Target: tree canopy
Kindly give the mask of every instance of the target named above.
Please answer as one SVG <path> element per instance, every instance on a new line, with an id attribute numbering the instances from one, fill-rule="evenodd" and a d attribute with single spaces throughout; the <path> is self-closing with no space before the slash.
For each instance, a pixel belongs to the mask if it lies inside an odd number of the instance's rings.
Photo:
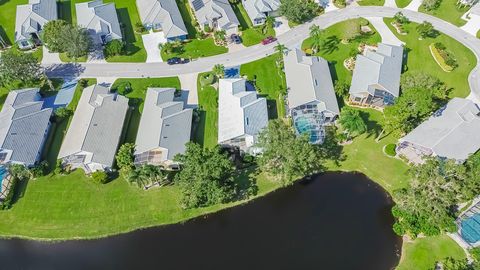
<path id="1" fill-rule="evenodd" d="M 319 8 L 319 5 L 312 0 L 281 0 L 280 9 L 280 14 L 285 17 L 290 21 L 300 24 L 316 16 Z"/>
<path id="2" fill-rule="evenodd" d="M 63 20 L 54 20 L 47 22 L 44 26 L 42 34 L 43 42 L 51 52 L 63 52 L 65 48 L 64 47 L 65 38 L 62 34 L 63 28 L 67 27 L 68 23 Z"/>
<path id="3" fill-rule="evenodd" d="M 272 120 L 264 130 L 260 133 L 258 145 L 263 151 L 262 155 L 257 159 L 261 170 L 278 178 L 285 185 L 292 184 L 297 179 L 323 171 L 322 160 L 322 152 L 318 146 L 310 144 L 308 136 L 296 136 L 293 128 L 282 120 Z"/>
<path id="4" fill-rule="evenodd" d="M 63 38 L 63 44 L 64 48 L 62 49 L 66 52 L 68 57 L 75 59 L 86 56 L 90 50 L 92 45 L 92 41 L 86 29 L 78 26 L 75 26 L 68 24 L 62 28 L 60 33 Z"/>
<path id="5" fill-rule="evenodd" d="M 421 38 L 426 39 L 424 38 L 431 37 L 435 37 L 438 33 L 430 22 L 424 21 L 423 23 L 419 24 L 416 28 L 417 31 Z"/>
<path id="6" fill-rule="evenodd" d="M 11 49 L 4 52 L 0 55 L 0 84 L 5 85 L 9 85 L 13 84 L 20 85 L 29 85 L 39 81 L 43 74 L 42 69 L 38 61 L 32 54 L 20 52 L 13 49 Z"/>
<path id="7" fill-rule="evenodd" d="M 197 144 L 189 142 L 186 146 L 186 150 L 184 154 L 180 154 L 175 157 L 175 160 L 182 164 L 182 169 L 175 177 L 175 182 L 181 190 L 182 195 L 181 200 L 182 207 L 187 208 L 203 207 L 219 203 L 223 203 L 233 200 L 236 194 L 236 184 L 233 177 L 234 171 L 234 165 L 225 154 L 222 154 L 218 146 L 212 149 L 203 148 Z"/>
<path id="8" fill-rule="evenodd" d="M 340 114 L 339 121 L 340 124 L 347 134 L 347 137 L 354 137 L 364 133 L 367 131 L 367 126 L 364 120 L 361 116 L 360 111 L 350 107 L 344 107 L 341 112 Z"/>
<path id="9" fill-rule="evenodd" d="M 121 145 L 116 155 L 116 161 L 121 173 L 125 175 L 127 175 L 130 171 L 134 169 L 134 157 L 135 145 L 132 143 L 126 143 L 122 145 Z"/>

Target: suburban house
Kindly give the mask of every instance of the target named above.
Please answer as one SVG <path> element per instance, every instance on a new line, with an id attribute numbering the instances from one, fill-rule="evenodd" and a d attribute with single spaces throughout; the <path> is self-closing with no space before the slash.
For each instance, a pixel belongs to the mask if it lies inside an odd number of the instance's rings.
<path id="1" fill-rule="evenodd" d="M 186 148 L 185 144 L 190 141 L 193 109 L 184 109 L 184 103 L 181 101 L 174 101 L 175 88 L 148 88 L 136 140 L 135 159 L 135 164 L 164 165 L 162 166 L 173 168 L 177 166 L 173 160 L 176 154 L 183 154 Z"/>
<path id="2" fill-rule="evenodd" d="M 175 0 L 137 0 L 136 2 L 141 20 L 142 23 L 147 30 L 154 30 L 163 31 L 165 37 L 168 41 L 179 40 L 185 40 L 188 34 L 187 29 L 184 23 Z"/>
<path id="3" fill-rule="evenodd" d="M 284 56 L 284 62 L 287 85 L 288 100 L 288 107 L 289 113 L 292 117 L 297 134 L 309 134 L 311 143 L 322 143 L 325 135 L 324 126 L 333 122 L 339 114 L 339 109 L 329 69 L 328 62 L 323 58 L 312 56 L 308 56 L 302 51 L 298 49 L 294 49 Z"/>
<path id="4" fill-rule="evenodd" d="M 224 30 L 228 35 L 233 34 L 238 32 L 238 26 L 240 24 L 228 0 L 188 0 L 195 14 L 196 19 L 199 24 L 203 29 L 207 26 L 214 30 Z"/>
<path id="5" fill-rule="evenodd" d="M 258 98 L 256 91 L 247 91 L 246 83 L 246 79 L 221 79 L 219 82 L 219 94 L 218 143 L 221 145 L 237 147 L 242 151 L 255 153 L 257 151 L 252 147 L 257 141 L 257 136 L 260 131 L 268 125 L 268 118 L 267 103 L 265 98 Z"/>
<path id="6" fill-rule="evenodd" d="M 104 4 L 102 0 L 95 0 L 97 1 L 85 2 L 76 4 L 76 8 L 77 24 L 82 27 L 86 28 L 89 32 L 95 44 L 105 44 L 114 39 L 122 39 L 122 33 L 116 10 L 115 3 L 110 3 Z"/>
<path id="7" fill-rule="evenodd" d="M 350 102 L 355 105 L 376 107 L 383 108 L 384 106 L 393 104 L 395 99 L 399 96 L 400 88 L 400 77 L 402 69 L 403 57 L 403 47 L 379 43 L 376 51 L 366 49 L 364 55 L 357 55 L 350 91 Z"/>
<path id="8" fill-rule="evenodd" d="M 78 168 L 82 168 L 87 174 L 98 170 L 108 170 L 113 166 L 116 152 L 119 144 L 126 115 L 129 107 L 127 98 L 110 92 L 109 88 L 99 85 L 94 85 L 84 89 L 76 110 L 61 146 L 58 158 L 61 159 L 64 166 L 69 166 L 73 169 Z"/>
<path id="9" fill-rule="evenodd" d="M 58 19 L 57 8 L 57 4 L 56 0 L 29 0 L 29 3 L 24 5 L 17 5 L 16 13 L 15 36 L 15 41 L 18 45 L 20 49 L 30 49 L 34 47 L 36 43 L 40 43 L 40 34 L 45 24 L 50 21 Z"/>
<path id="10" fill-rule="evenodd" d="M 0 164 L 5 164 L 9 163 L 20 164 L 30 167 L 35 165 L 40 161 L 43 148 L 48 135 L 50 124 L 50 119 L 53 110 L 50 108 L 43 108 L 44 104 L 37 88 L 16 90 L 10 92 L 7 97 L 0 113 Z"/>
<path id="11" fill-rule="evenodd" d="M 428 119 L 404 137 L 400 139 L 397 148 L 397 153 L 405 157 L 413 163 L 423 163 L 423 156 L 435 156 L 441 158 L 454 159 L 461 164 L 472 154 L 476 152 L 480 147 L 480 142 L 479 138 L 480 130 L 480 108 L 476 104 L 469 100 L 461 98 L 453 98 L 447 105 L 435 113 Z"/>
<path id="12" fill-rule="evenodd" d="M 280 0 L 242 0 L 242 3 L 253 25 L 256 26 L 264 24 L 268 16 L 274 17 L 278 15 L 278 10 L 280 6 Z"/>

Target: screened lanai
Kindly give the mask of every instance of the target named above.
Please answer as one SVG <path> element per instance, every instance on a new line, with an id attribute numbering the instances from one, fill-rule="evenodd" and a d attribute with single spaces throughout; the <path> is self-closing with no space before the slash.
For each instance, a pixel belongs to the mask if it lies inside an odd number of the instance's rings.
<path id="1" fill-rule="evenodd" d="M 293 109 L 291 113 L 297 135 L 301 135 L 306 134 L 309 136 L 310 143 L 315 144 L 323 143 L 325 133 L 324 128 L 325 117 L 324 117 L 323 113 L 319 111 L 316 104 L 306 104 L 297 107 Z"/>
<path id="2" fill-rule="evenodd" d="M 471 246 L 475 247 L 480 245 L 480 201 L 478 201 L 458 218 L 456 222 L 459 229 L 458 233 L 463 240 Z"/>

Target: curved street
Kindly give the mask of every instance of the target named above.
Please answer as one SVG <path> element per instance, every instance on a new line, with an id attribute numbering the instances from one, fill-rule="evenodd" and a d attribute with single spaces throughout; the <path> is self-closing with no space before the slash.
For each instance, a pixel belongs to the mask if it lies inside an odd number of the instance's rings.
<path id="1" fill-rule="evenodd" d="M 260 44 L 246 48 L 240 51 L 203 58 L 196 60 L 184 65 L 169 66 L 165 63 L 90 63 L 46 65 L 46 74 L 51 77 L 102 77 L 133 78 L 178 76 L 184 74 L 197 73 L 211 70 L 215 64 L 222 64 L 226 66 L 234 66 L 260 59 L 273 53 L 276 43 L 265 46 Z M 292 48 L 299 46 L 303 40 L 309 36 L 309 28 L 313 23 L 325 28 L 344 20 L 362 17 L 393 17 L 397 12 L 401 12 L 412 21 L 419 23 L 426 21 L 430 22 L 439 31 L 455 39 L 473 51 L 477 59 L 477 65 L 468 76 L 470 88 L 476 99 L 480 99 L 480 40 L 458 27 L 452 24 L 430 15 L 410 10 L 398 8 L 381 6 L 366 6 L 362 7 L 350 7 L 325 13 L 311 21 L 296 27 L 278 37 L 278 42 Z"/>

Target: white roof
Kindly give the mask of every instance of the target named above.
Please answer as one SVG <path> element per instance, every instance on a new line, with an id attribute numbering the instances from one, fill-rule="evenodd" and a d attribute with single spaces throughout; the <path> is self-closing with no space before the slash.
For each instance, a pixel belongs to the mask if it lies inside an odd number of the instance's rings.
<path id="1" fill-rule="evenodd" d="M 82 27 L 101 35 L 111 35 L 112 39 L 122 39 L 122 34 L 114 2 L 105 4 L 104 5 L 102 0 L 97 0 L 95 1 L 80 3 L 76 4 L 76 8 L 77 24 Z"/>
<path id="2" fill-rule="evenodd" d="M 359 55 L 357 56 L 350 89 L 350 94 L 359 94 L 368 93 L 373 96 L 375 89 L 384 90 L 390 93 L 395 97 L 399 97 L 400 77 L 402 69 L 403 55 L 403 47 L 379 43 L 376 52 L 367 50 L 365 55 Z"/>
<path id="3" fill-rule="evenodd" d="M 92 162 L 104 165 L 106 167 L 112 167 L 116 152 L 120 139 L 125 118 L 128 108 L 128 98 L 110 92 L 109 88 L 98 85 L 94 85 L 84 89 L 76 110 L 62 144 L 59 154 L 59 158 L 63 158 L 80 152 L 93 154 Z"/>
<path id="4" fill-rule="evenodd" d="M 162 160 L 173 160 L 176 154 L 184 153 L 186 148 L 185 144 L 190 141 L 192 118 L 192 109 L 184 109 L 184 102 L 174 101 L 175 88 L 148 88 L 145 101 L 136 141 L 136 155 L 149 151 L 161 148 L 164 155 Z"/>
<path id="5" fill-rule="evenodd" d="M 298 106 L 310 103 L 317 103 L 319 108 L 324 111 L 328 111 L 337 115 L 339 114 L 339 109 L 327 61 L 322 58 L 313 56 L 311 57 L 306 56 L 299 48 L 288 52 L 288 55 L 284 56 L 285 70 L 288 92 L 288 103 L 289 109 L 293 109 Z"/>
<path id="6" fill-rule="evenodd" d="M 57 9 L 57 5 L 56 0 L 30 0 L 28 4 L 22 5 L 18 5 L 16 11 L 15 38 L 15 42 L 24 39 L 29 39 L 31 33 L 37 33 L 42 30 L 43 26 L 49 21 L 58 19 Z"/>
<path id="7" fill-rule="evenodd" d="M 453 98 L 449 103 L 404 137 L 399 140 L 401 142 L 408 142 L 426 148 L 431 149 L 436 156 L 462 161 L 466 159 L 480 148 L 480 110 L 478 106 L 470 100 L 459 98 Z"/>
<path id="8" fill-rule="evenodd" d="M 221 79 L 219 83 L 219 110 L 218 133 L 218 142 L 221 143 L 239 137 L 246 135 L 255 136 L 268 124 L 268 120 L 267 103 L 265 98 L 258 98 L 256 91 L 246 91 L 246 79 Z"/>
<path id="9" fill-rule="evenodd" d="M 228 0 L 189 0 L 197 20 L 200 25 L 211 24 L 215 20 L 216 20 L 220 28 L 226 30 L 238 26 L 239 22 Z"/>
<path id="10" fill-rule="evenodd" d="M 243 0 L 242 2 L 249 17 L 252 21 L 253 23 L 254 19 L 257 19 L 266 18 L 265 12 L 266 13 L 274 12 L 278 10 L 280 6 L 280 0 Z"/>
<path id="11" fill-rule="evenodd" d="M 160 24 L 164 33 L 166 38 L 174 38 L 179 36 L 188 35 L 187 29 L 185 25 L 175 0 L 137 0 L 136 2 L 141 20 L 144 25 L 149 24 Z"/>

